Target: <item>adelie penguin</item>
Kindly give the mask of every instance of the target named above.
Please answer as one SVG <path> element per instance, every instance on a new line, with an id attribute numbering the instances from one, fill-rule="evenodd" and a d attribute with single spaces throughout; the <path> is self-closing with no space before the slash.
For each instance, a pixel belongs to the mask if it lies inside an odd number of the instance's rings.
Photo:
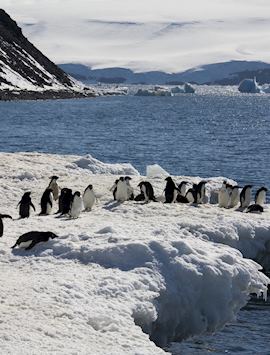
<path id="1" fill-rule="evenodd" d="M 76 191 L 73 195 L 73 197 L 71 205 L 69 214 L 71 218 L 78 218 L 83 209 L 83 201 L 81 195 L 79 191 Z"/>
<path id="2" fill-rule="evenodd" d="M 51 239 L 58 237 L 57 235 L 51 232 L 50 232 L 31 231 L 20 236 L 16 242 L 11 248 L 13 249 L 18 246 L 20 248 L 25 248 L 25 250 L 29 250 L 31 249 L 37 244 L 41 242 L 45 242 Z"/>
<path id="3" fill-rule="evenodd" d="M 126 183 L 127 187 L 127 194 L 128 200 L 134 200 L 134 191 L 131 185 L 130 186 L 130 182 L 132 179 L 128 176 L 127 175 L 124 179 Z"/>
<path id="4" fill-rule="evenodd" d="M 43 194 L 41 198 L 41 211 L 39 215 L 46 215 L 50 214 L 53 206 L 53 194 L 52 189 L 46 189 Z"/>
<path id="5" fill-rule="evenodd" d="M 247 208 L 246 213 L 262 213 L 264 210 L 262 206 L 258 204 L 253 204 L 251 205 Z"/>
<path id="6" fill-rule="evenodd" d="M 188 190 L 185 197 L 188 201 L 190 203 L 198 204 L 197 203 L 198 196 L 197 192 L 197 188 L 198 186 L 197 184 L 193 184 L 193 187 Z"/>
<path id="7" fill-rule="evenodd" d="M 55 201 L 58 199 L 59 195 L 59 188 L 58 183 L 57 185 L 58 176 L 51 176 L 50 179 L 51 179 L 49 185 L 48 184 L 48 189 L 52 189 L 53 197 Z"/>
<path id="8" fill-rule="evenodd" d="M 156 202 L 156 199 L 154 195 L 154 192 L 152 184 L 146 181 L 143 181 L 138 184 L 138 187 L 140 187 L 141 193 L 141 194 L 136 197 L 135 200 L 140 201 L 138 200 L 143 200 L 146 202 L 152 201 Z M 139 196 L 141 197 L 138 197 Z"/>
<path id="9" fill-rule="evenodd" d="M 32 202 L 31 199 L 30 194 L 31 196 L 31 192 L 26 192 L 22 197 L 21 201 L 18 203 L 19 209 L 19 214 L 21 218 L 28 218 L 30 215 L 30 207 L 31 207 L 36 211 L 35 207 Z"/>
<path id="10" fill-rule="evenodd" d="M 3 221 L 2 220 L 3 218 L 7 218 L 11 219 L 13 218 L 9 215 L 5 214 L 0 214 L 0 237 L 4 236 L 3 235 L 4 229 Z"/>
<path id="11" fill-rule="evenodd" d="M 164 190 L 165 194 L 165 203 L 172 203 L 176 202 L 177 196 L 179 192 L 179 191 L 171 177 L 167 177 L 165 180 L 166 182 L 166 186 Z"/>
<path id="12" fill-rule="evenodd" d="M 219 191 L 218 196 L 218 203 L 219 207 L 224 208 L 228 208 L 230 204 L 230 186 L 224 179 L 222 186 Z"/>
<path id="13" fill-rule="evenodd" d="M 261 187 L 261 188 L 257 190 L 255 197 L 255 204 L 257 204 L 261 206 L 263 206 L 266 202 L 266 193 L 268 190 L 267 188 L 263 187 Z"/>
<path id="14" fill-rule="evenodd" d="M 128 187 L 124 178 L 125 177 L 120 177 L 117 183 L 116 188 L 115 195 L 115 199 L 120 202 L 123 202 L 128 200 Z"/>
<path id="15" fill-rule="evenodd" d="M 239 186 L 234 186 L 233 185 L 232 190 L 230 197 L 230 203 L 229 207 L 231 208 L 236 207 L 239 202 L 240 198 L 239 193 Z"/>
<path id="16" fill-rule="evenodd" d="M 119 179 L 116 179 L 113 185 L 110 189 L 111 193 L 112 191 L 113 193 L 114 200 L 116 200 L 116 196 L 117 186 Z"/>
<path id="17" fill-rule="evenodd" d="M 96 198 L 95 194 L 93 190 L 93 186 L 90 184 L 85 190 L 83 194 L 83 202 L 85 210 L 86 211 L 91 211 L 92 208 L 95 203 L 96 199 Z"/>
<path id="18" fill-rule="evenodd" d="M 205 184 L 206 186 L 206 181 L 200 181 L 197 186 L 196 188 L 197 198 L 197 203 L 201 204 L 205 203 L 206 197 L 206 189 Z"/>
<path id="19" fill-rule="evenodd" d="M 245 185 L 242 190 L 240 194 L 240 207 L 242 208 L 246 208 L 250 205 L 251 199 L 251 191 L 252 185 Z"/>
<path id="20" fill-rule="evenodd" d="M 69 213 L 72 200 L 73 199 L 72 190 L 68 188 L 62 188 L 61 191 L 59 198 L 58 204 L 59 206 L 57 213 L 61 213 L 62 215 L 67 214 Z"/>

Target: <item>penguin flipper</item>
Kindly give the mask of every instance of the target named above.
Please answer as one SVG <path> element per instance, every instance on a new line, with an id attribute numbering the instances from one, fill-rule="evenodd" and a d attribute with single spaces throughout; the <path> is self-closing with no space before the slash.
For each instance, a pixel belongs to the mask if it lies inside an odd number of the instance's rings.
<path id="1" fill-rule="evenodd" d="M 10 215 L 4 214 L 0 214 L 0 218 L 6 218 L 13 219 Z"/>
<path id="2" fill-rule="evenodd" d="M 35 207 L 31 201 L 30 205 L 34 210 L 35 211 L 36 211 Z"/>

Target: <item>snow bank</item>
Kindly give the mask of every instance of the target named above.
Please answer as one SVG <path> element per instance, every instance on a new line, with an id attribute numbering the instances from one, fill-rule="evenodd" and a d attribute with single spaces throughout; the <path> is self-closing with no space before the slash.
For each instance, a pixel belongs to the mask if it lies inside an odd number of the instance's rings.
<path id="1" fill-rule="evenodd" d="M 15 220 L 5 220 L 4 236 L 0 240 L 0 272 L 2 281 L 0 285 L 1 309 L 0 340 L 2 353 L 25 354 L 31 348 L 32 353 L 52 353 L 131 354 L 165 354 L 160 347 L 172 340 L 180 340 L 196 334 L 215 331 L 231 320 L 246 302 L 250 292 L 260 293 L 266 290 L 267 278 L 257 270 L 261 267 L 253 261 L 243 258 L 238 248 L 248 256 L 252 257 L 263 251 L 270 239 L 269 208 L 261 216 L 220 209 L 216 206 L 204 205 L 197 207 L 190 205 L 153 203 L 143 204 L 130 201 L 121 204 L 113 201 L 109 189 L 114 181 L 115 176 L 95 174 L 85 166 L 79 167 L 76 162 L 86 158 L 71 156 L 62 156 L 33 153 L 1 153 L 0 173 L 1 213 L 10 213 Z M 17 220 L 18 213 L 16 206 L 24 190 L 32 190 L 32 199 L 39 213 L 38 207 L 41 195 L 51 175 L 59 175 L 59 185 L 82 191 L 90 182 L 101 197 L 98 203 L 90 213 L 82 213 L 78 219 L 57 218 L 53 215 L 44 217 L 33 213 L 27 220 Z M 10 249 L 19 235 L 31 230 L 50 230 L 60 237 L 38 246 L 29 251 Z M 148 179 L 153 184 L 157 197 L 164 189 L 164 179 Z M 208 180 L 208 193 L 222 184 L 223 177 Z M 199 178 L 177 177 L 176 182 L 183 180 L 197 182 Z M 131 182 L 135 188 L 142 176 L 134 176 Z M 87 165 L 95 166 L 92 156 Z"/>
<path id="2" fill-rule="evenodd" d="M 94 174 L 103 174 L 124 175 L 139 175 L 139 173 L 132 165 L 128 163 L 120 164 L 112 164 L 106 163 L 106 164 L 94 158 L 90 155 L 90 154 L 85 157 L 81 158 L 73 163 L 79 167 L 90 171 Z"/>

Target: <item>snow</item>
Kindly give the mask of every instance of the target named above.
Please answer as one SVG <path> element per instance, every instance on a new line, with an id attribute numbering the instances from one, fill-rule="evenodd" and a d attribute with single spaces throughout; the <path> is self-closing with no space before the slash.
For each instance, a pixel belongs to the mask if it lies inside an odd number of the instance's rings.
<path id="1" fill-rule="evenodd" d="M 121 203 L 114 202 L 109 190 L 116 178 L 111 174 L 125 174 L 128 166 L 101 163 L 92 157 L 66 156 L 32 153 L 0 153 L 0 171 L 1 213 L 7 213 L 13 216 L 14 220 L 4 219 L 4 234 L 0 241 L 0 272 L 2 281 L 0 285 L 1 311 L 0 336 L 2 354 L 13 354 L 41 353 L 68 354 L 165 354 L 156 344 L 163 346 L 169 341 L 183 339 L 196 334 L 215 331 L 234 318 L 239 309 L 246 303 L 250 292 L 260 293 L 265 291 L 268 279 L 259 271 L 260 266 L 253 261 L 242 257 L 255 257 L 262 254 L 270 243 L 269 208 L 261 215 L 252 215 L 219 208 L 215 205 L 201 205 L 197 207 L 190 205 L 153 203 L 143 204 L 132 201 Z M 58 218 L 54 215 L 38 216 L 40 198 L 52 175 L 59 176 L 59 186 L 81 191 L 91 183 L 99 196 L 99 200 L 91 212 L 81 214 L 78 219 Z M 49 230 L 60 236 L 28 251 L 10 248 L 20 235 L 31 230 Z M 38 210 L 27 219 L 19 221 L 16 206 L 23 193 L 32 190 L 32 201 Z M 164 179 L 148 178 L 154 187 L 156 196 L 161 195 L 165 184 Z M 224 177 L 208 179 L 208 194 L 220 186 Z M 135 194 L 139 193 L 137 185 L 144 177 L 137 174 L 135 169 L 129 166 L 129 173 L 134 172 L 131 183 L 135 187 Z M 200 177 L 174 177 L 176 182 L 183 180 L 196 183 Z M 58 209 L 54 204 L 53 211 Z"/>

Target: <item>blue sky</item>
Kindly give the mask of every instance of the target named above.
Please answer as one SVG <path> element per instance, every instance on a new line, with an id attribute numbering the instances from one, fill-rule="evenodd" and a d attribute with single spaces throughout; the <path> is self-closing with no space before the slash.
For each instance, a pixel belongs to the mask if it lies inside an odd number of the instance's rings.
<path id="1" fill-rule="evenodd" d="M 264 0 L 168 0 L 164 1 L 156 0 L 13 0 L 1 0 L 1 5 L 23 28 L 24 34 L 56 63 L 77 62 L 97 67 L 119 66 L 131 68 L 137 71 L 150 70 L 162 70 L 170 72 L 180 71 L 193 67 L 215 62 L 220 62 L 233 59 L 242 60 L 259 60 L 270 62 L 269 40 L 270 36 L 270 0 Z"/>

